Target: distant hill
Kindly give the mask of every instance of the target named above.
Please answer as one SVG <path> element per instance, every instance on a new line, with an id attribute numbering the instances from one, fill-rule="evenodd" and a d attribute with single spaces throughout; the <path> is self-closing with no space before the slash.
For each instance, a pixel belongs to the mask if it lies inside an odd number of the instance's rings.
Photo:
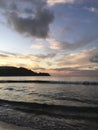
<path id="1" fill-rule="evenodd" d="M 20 68 L 9 66 L 1 66 L 0 69 L 0 76 L 50 76 L 50 74 L 48 73 L 37 73 L 25 68 L 21 67 Z"/>

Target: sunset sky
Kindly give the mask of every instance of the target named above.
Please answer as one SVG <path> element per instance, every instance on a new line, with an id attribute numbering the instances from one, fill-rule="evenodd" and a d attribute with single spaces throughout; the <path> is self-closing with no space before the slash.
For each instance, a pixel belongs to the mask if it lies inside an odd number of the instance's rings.
<path id="1" fill-rule="evenodd" d="M 0 0 L 0 66 L 9 66 L 24 67 L 32 70 L 38 72 L 48 72 L 53 75 L 79 75 L 86 76 L 84 75 L 98 76 L 98 0 Z"/>

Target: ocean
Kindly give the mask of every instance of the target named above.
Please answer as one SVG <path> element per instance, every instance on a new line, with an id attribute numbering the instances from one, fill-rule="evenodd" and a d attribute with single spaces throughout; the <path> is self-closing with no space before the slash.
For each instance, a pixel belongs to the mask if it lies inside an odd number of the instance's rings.
<path id="1" fill-rule="evenodd" d="M 3 121 L 9 123 L 15 124 L 19 126 L 28 127 L 39 130 L 98 130 L 98 77 L 65 77 L 49 76 L 51 77 L 45 76 L 47 77 L 43 76 L 42 77 L 38 76 L 37 77 L 34 76 L 30 77 L 0 77 L 0 121 Z"/>

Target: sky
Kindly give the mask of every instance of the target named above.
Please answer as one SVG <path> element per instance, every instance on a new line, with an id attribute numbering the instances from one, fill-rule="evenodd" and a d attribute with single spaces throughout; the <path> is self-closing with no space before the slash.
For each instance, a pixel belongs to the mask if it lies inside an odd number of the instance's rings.
<path id="1" fill-rule="evenodd" d="M 36 72 L 47 72 L 52 75 L 69 76 L 98 76 L 98 0 L 16 0 L 18 1 L 12 0 L 0 0 L 0 66 L 7 66 L 24 67 L 32 70 Z"/>

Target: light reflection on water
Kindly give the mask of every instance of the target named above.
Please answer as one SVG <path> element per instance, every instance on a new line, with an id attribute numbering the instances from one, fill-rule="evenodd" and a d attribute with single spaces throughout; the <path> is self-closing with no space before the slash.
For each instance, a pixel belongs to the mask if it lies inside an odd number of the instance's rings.
<path id="1" fill-rule="evenodd" d="M 71 77 L 64 76 L 58 77 L 60 76 L 26 76 L 28 77 L 24 76 L 17 77 L 19 76 L 15 77 L 0 77 L 0 80 L 42 80 L 55 81 L 98 81 L 98 77 L 73 77 L 69 76 Z"/>
<path id="2" fill-rule="evenodd" d="M 0 83 L 0 99 L 4 99 L 11 100 L 29 102 L 34 102 L 51 104 L 62 105 L 68 105 L 81 106 L 79 105 L 85 106 L 98 105 L 98 85 L 94 86 L 95 85 L 87 85 L 89 86 L 83 85 L 65 84 L 49 84 L 43 83 L 45 84 L 33 83 Z M 0 77 L 0 80 L 44 80 L 67 81 L 97 81 L 97 78 L 95 77 L 92 78 L 92 77 L 71 77 L 54 77 L 50 76 L 52 77 Z"/>

